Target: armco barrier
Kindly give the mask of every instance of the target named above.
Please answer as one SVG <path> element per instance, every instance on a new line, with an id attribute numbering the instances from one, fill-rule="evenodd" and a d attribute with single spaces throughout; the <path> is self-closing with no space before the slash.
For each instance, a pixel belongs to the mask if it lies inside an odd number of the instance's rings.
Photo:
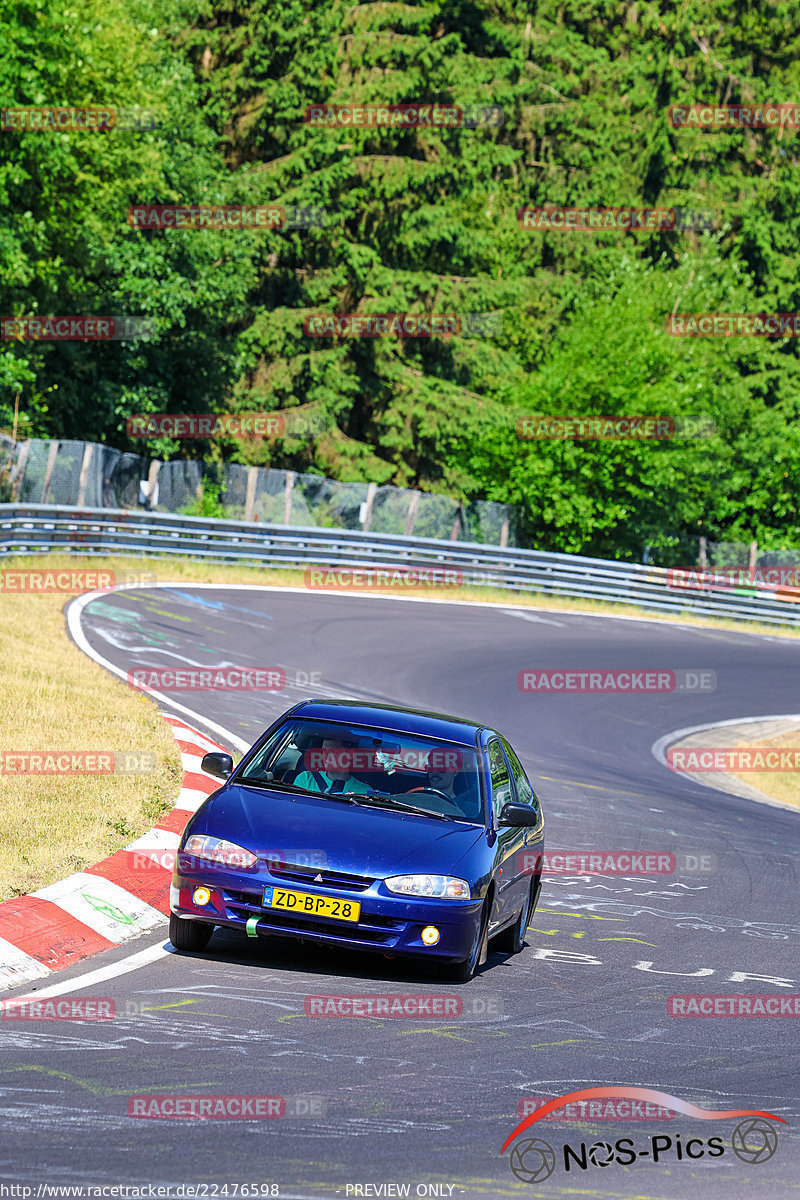
<path id="1" fill-rule="evenodd" d="M 33 555 L 51 551 L 81 555 L 108 555 L 189 556 L 211 562 L 298 568 L 319 565 L 350 567 L 450 566 L 461 570 L 464 584 L 538 593 L 589 598 L 679 614 L 693 614 L 800 627 L 800 589 L 775 589 L 761 583 L 745 587 L 694 590 L 667 586 L 667 569 L 542 551 L 501 548 L 497 546 L 336 529 L 291 527 L 169 514 L 42 505 L 2 504 L 0 508 L 0 559 L 13 555 Z"/>

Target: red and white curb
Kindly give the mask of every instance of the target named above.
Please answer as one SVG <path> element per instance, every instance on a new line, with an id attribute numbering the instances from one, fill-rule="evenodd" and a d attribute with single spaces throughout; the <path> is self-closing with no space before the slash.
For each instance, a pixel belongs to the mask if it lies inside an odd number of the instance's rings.
<path id="1" fill-rule="evenodd" d="M 37 979 L 43 979 L 90 956 L 134 938 L 162 924 L 169 913 L 169 889 L 172 876 L 171 861 L 187 821 L 207 798 L 221 783 L 200 770 L 203 754 L 226 749 L 173 715 L 162 713 L 172 730 L 181 752 L 183 783 L 174 807 L 147 833 L 123 849 L 84 870 L 30 894 L 0 903 L 0 992 Z"/>

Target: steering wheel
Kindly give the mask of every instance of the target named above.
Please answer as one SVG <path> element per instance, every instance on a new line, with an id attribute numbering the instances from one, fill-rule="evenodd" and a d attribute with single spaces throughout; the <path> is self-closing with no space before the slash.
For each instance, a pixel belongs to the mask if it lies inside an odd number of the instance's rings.
<path id="1" fill-rule="evenodd" d="M 432 793 L 446 801 L 459 816 L 463 817 L 464 815 L 461 809 L 453 798 L 449 796 L 441 790 L 431 787 L 417 787 L 410 790 L 407 794 L 423 792 Z"/>

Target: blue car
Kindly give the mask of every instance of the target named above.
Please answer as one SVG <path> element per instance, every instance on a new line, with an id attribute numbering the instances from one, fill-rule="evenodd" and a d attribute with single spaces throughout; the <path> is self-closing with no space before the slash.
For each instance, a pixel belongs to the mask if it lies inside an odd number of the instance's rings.
<path id="1" fill-rule="evenodd" d="M 459 718 L 361 702 L 311 700 L 292 707 L 261 736 L 235 769 L 229 754 L 207 753 L 201 767 L 224 781 L 188 822 L 177 854 L 170 899 L 170 940 L 179 951 L 204 950 L 216 925 L 237 929 L 252 937 L 276 935 L 314 943 L 436 961 L 448 977 L 467 982 L 486 958 L 489 938 L 504 951 L 519 953 L 540 893 L 544 827 L 541 805 L 513 749 L 497 731 Z"/>

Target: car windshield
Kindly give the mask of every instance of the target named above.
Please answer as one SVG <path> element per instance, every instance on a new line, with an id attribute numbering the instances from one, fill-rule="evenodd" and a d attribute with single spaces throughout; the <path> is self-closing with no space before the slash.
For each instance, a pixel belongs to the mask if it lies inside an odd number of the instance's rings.
<path id="1" fill-rule="evenodd" d="M 401 810 L 406 808 L 457 821 L 482 822 L 482 805 L 477 753 L 474 749 L 408 734 L 384 731 L 326 721 L 295 718 L 283 723 L 245 766 L 236 773 L 236 782 L 325 795 L 333 802 L 339 799 Z"/>

